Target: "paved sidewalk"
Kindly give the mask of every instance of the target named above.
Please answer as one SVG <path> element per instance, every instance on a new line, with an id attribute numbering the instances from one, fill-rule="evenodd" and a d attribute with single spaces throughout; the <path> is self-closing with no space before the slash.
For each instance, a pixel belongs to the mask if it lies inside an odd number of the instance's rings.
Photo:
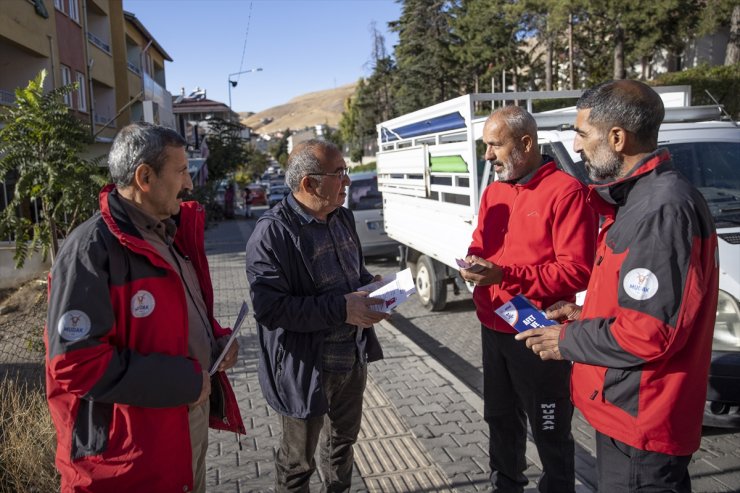
<path id="1" fill-rule="evenodd" d="M 362 429 L 355 450 L 355 475 L 352 492 L 411 492 L 452 491 L 465 492 L 488 491 L 487 427 L 482 418 L 482 403 L 478 395 L 390 323 L 382 323 L 377 328 L 386 359 L 370 365 Z M 265 404 L 257 379 L 258 344 L 254 321 L 250 316 L 239 337 L 240 359 L 236 367 L 229 372 L 247 429 L 247 436 L 238 443 L 234 434 L 211 431 L 208 455 L 207 490 L 211 492 L 271 492 L 274 481 L 273 456 L 279 433 L 277 414 Z M 213 278 L 217 317 L 225 326 L 233 322 L 242 300 L 249 298 L 244 269 L 244 246 L 255 222 L 239 219 L 223 222 L 206 232 L 206 246 Z M 528 443 L 528 476 L 531 481 L 527 492 L 535 492 L 535 482 L 541 471 L 533 443 Z M 318 476 L 314 475 L 312 489 L 318 490 L 320 485 Z M 584 493 L 591 490 L 579 484 L 578 491 Z"/>

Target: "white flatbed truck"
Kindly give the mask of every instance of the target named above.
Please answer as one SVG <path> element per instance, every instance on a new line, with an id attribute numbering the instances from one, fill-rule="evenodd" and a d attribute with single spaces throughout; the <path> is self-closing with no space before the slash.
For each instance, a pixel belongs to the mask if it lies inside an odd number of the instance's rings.
<path id="1" fill-rule="evenodd" d="M 560 168 L 587 183 L 587 174 L 579 156 L 573 151 L 575 108 L 538 113 L 531 111 L 536 101 L 568 98 L 574 103 L 582 91 L 557 91 L 466 95 L 377 124 L 378 141 L 377 168 L 379 189 L 383 196 L 384 225 L 388 236 L 401 244 L 401 262 L 411 268 L 420 300 L 430 310 L 444 310 L 450 285 L 455 293 L 469 287 L 459 275 L 455 259 L 465 256 L 477 221 L 481 194 L 493 178 L 490 164 L 484 160 L 485 146 L 481 141 L 483 126 L 492 106 L 517 102 L 533 113 L 539 128 L 538 139 L 543 153 L 554 158 Z M 720 297 L 715 332 L 708 400 L 708 415 L 716 417 L 714 424 L 721 425 L 723 421 L 740 425 L 740 245 L 740 129 L 734 121 L 721 120 L 722 112 L 719 106 L 690 106 L 691 90 L 689 86 L 656 87 L 666 105 L 666 117 L 659 134 L 659 146 L 669 147 L 676 166 L 701 190 L 710 206 L 717 226 L 720 260 Z"/>

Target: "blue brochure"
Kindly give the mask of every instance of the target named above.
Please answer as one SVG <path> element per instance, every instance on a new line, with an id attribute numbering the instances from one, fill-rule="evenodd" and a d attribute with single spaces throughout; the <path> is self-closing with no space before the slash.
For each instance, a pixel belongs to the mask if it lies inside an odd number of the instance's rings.
<path id="1" fill-rule="evenodd" d="M 511 299 L 511 300 L 494 311 L 518 332 L 541 327 L 554 325 L 558 322 L 546 318 L 543 312 L 536 308 L 527 298 L 520 294 Z"/>

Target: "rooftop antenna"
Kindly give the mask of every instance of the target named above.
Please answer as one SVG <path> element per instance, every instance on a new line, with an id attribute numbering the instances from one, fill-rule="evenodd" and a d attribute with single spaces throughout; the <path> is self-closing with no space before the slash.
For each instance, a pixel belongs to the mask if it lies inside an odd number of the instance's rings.
<path id="1" fill-rule="evenodd" d="M 708 89 L 704 89 L 706 93 L 723 114 L 731 121 L 736 125 L 734 126 L 740 126 L 737 121 L 735 121 L 732 117 L 726 110 L 723 105 L 720 104 L 714 96 L 710 93 Z"/>

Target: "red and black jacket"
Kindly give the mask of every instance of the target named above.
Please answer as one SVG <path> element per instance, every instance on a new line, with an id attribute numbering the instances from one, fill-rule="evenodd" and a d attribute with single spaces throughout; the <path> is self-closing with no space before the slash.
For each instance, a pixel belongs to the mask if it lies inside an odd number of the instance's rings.
<path id="1" fill-rule="evenodd" d="M 608 185 L 592 187 L 589 200 L 606 219 L 600 232 L 596 260 L 580 320 L 567 325 L 561 333 L 560 351 L 564 358 L 574 361 L 571 392 L 574 403 L 596 430 L 639 449 L 674 455 L 690 455 L 699 445 L 718 293 L 718 263 L 717 240 L 712 217 L 703 196 L 673 167 L 668 150 L 661 149 L 643 159 L 627 177 Z"/>
<path id="2" fill-rule="evenodd" d="M 191 491 L 193 486 L 191 449 L 188 421 L 188 404 L 196 400 L 201 390 L 202 374 L 198 361 L 188 356 L 188 322 L 186 298 L 180 275 L 140 235 L 126 214 L 117 191 L 109 184 L 100 193 L 100 212 L 74 230 L 65 241 L 49 277 L 49 307 L 45 334 L 47 351 L 47 395 L 51 415 L 57 431 L 57 466 L 61 474 L 63 492 L 155 491 Z M 213 293 L 204 246 L 204 209 L 195 202 L 182 203 L 174 246 L 194 264 L 216 338 L 230 334 L 213 319 Z M 245 433 L 233 391 L 223 371 L 212 378 L 210 427 Z"/>

